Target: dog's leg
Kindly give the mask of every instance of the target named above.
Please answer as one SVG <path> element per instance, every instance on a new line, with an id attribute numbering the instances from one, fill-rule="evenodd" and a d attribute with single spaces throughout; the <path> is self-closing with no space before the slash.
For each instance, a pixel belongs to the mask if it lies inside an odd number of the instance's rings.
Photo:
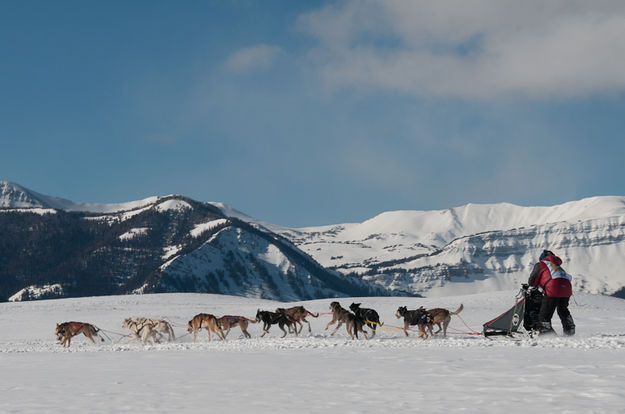
<path id="1" fill-rule="evenodd" d="M 355 338 L 358 338 L 358 334 L 357 329 L 354 323 L 346 322 L 345 327 L 346 325 L 346 330 L 349 335 L 353 341 Z M 354 333 L 355 333 L 355 337 L 354 337 Z"/>
<path id="2" fill-rule="evenodd" d="M 284 338 L 287 334 L 287 332 L 284 328 L 284 327 L 283 323 L 279 323 L 278 325 L 279 327 L 283 332 L 284 333 L 281 338 Z"/>
<path id="3" fill-rule="evenodd" d="M 367 324 L 370 328 L 372 330 L 372 334 L 371 338 L 375 337 L 376 331 L 376 324 L 374 323 L 370 323 L 372 324 Z"/>
<path id="4" fill-rule="evenodd" d="M 247 321 L 240 321 L 239 324 L 238 324 L 245 338 L 249 338 L 251 337 L 247 331 L 247 327 L 248 325 Z"/>
<path id="5" fill-rule="evenodd" d="M 335 323 L 336 321 L 336 320 L 334 317 L 326 326 L 325 330 L 328 330 L 329 326 Z"/>
<path id="6" fill-rule="evenodd" d="M 451 321 L 446 321 L 444 322 L 443 323 L 443 337 L 446 337 L 447 329 L 450 322 Z"/>
<path id="7" fill-rule="evenodd" d="M 225 336 L 221 327 L 217 325 L 215 332 L 215 333 L 218 337 L 221 340 L 225 340 Z"/>
<path id="8" fill-rule="evenodd" d="M 218 336 L 219 336 L 221 340 L 225 340 L 226 338 L 226 336 L 223 331 L 222 327 L 217 324 L 216 323 L 217 332 L 216 332 Z M 228 323 L 228 333 L 230 330 L 230 323 Z"/>
<path id="9" fill-rule="evenodd" d="M 408 331 L 409 327 L 409 323 L 405 321 L 404 323 L 404 327 L 403 330 L 405 334 L 406 338 L 407 337 L 409 336 Z"/>
<path id="10" fill-rule="evenodd" d="M 338 330 L 342 325 L 343 323 L 342 321 L 338 321 L 338 324 L 334 330 L 331 334 L 332 337 Z"/>
<path id="11" fill-rule="evenodd" d="M 270 326 L 272 325 L 267 324 L 264 320 L 263 323 L 263 331 L 264 331 L 262 335 L 260 336 L 262 337 L 269 332 Z"/>

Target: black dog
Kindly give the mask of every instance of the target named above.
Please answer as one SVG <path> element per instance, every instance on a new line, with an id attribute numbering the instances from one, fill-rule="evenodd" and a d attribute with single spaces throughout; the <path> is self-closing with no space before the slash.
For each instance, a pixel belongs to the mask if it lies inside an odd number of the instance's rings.
<path id="1" fill-rule="evenodd" d="M 404 317 L 404 326 L 403 330 L 406 336 L 408 336 L 408 330 L 410 326 L 417 325 L 419 330 L 419 337 L 426 339 L 428 336 L 427 331 L 429 331 L 432 336 L 432 320 L 426 309 L 422 307 L 415 310 L 407 310 L 407 307 L 403 306 L 398 308 L 396 312 L 396 318 Z"/>
<path id="2" fill-rule="evenodd" d="M 274 324 L 278 324 L 279 328 L 284 332 L 283 339 L 287 334 L 283 326 L 287 326 L 290 333 L 293 327 L 297 336 L 297 330 L 293 321 L 289 318 L 287 314 L 283 312 L 278 312 L 262 311 L 258 308 L 256 316 L 256 322 L 263 322 L 263 334 L 260 336 L 262 337 L 269 332 L 270 327 Z"/>
<path id="3" fill-rule="evenodd" d="M 361 308 L 359 303 L 352 303 L 349 308 L 361 322 L 371 328 L 373 332 L 372 337 L 376 335 L 376 329 L 377 325 L 382 326 L 384 324 L 380 322 L 379 315 L 375 310 L 367 308 Z"/>

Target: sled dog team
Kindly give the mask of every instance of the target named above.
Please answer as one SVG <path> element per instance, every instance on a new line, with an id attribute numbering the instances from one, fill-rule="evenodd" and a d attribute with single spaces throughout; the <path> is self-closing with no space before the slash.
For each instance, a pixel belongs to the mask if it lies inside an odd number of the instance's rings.
<path id="1" fill-rule="evenodd" d="M 187 324 L 188 334 L 193 333 L 193 342 L 196 342 L 198 332 L 204 328 L 207 332 L 208 340 L 211 341 L 211 331 L 221 340 L 225 340 L 231 329 L 238 326 L 246 338 L 252 338 L 247 329 L 249 323 L 263 323 L 261 338 L 268 333 L 272 325 L 277 325 L 283 333 L 282 338 L 289 333 L 300 334 L 303 328 L 302 321 L 308 325 L 308 333 L 312 332 L 310 324 L 306 318 L 310 316 L 317 318 L 319 314 L 315 314 L 300 306 L 288 308 L 277 308 L 275 312 L 258 310 L 254 321 L 241 316 L 226 315 L 219 318 L 211 314 L 201 313 L 194 316 Z M 341 326 L 345 325 L 347 334 L 353 339 L 358 338 L 359 332 L 369 339 L 365 326 L 371 328 L 371 338 L 375 336 L 377 327 L 385 325 L 380 321 L 379 314 L 373 309 L 361 308 L 359 303 L 351 303 L 350 308 L 351 312 L 341 306 L 339 302 L 333 301 L 330 305 L 332 318 L 326 326 L 325 331 L 332 325 L 337 324 L 331 335 L 335 334 Z M 404 306 L 398 308 L 395 315 L 398 319 L 403 317 L 404 321 L 403 331 L 408 337 L 408 328 L 416 325 L 418 329 L 418 337 L 425 339 L 441 332 L 446 336 L 448 326 L 451 320 L 451 316 L 459 314 L 463 309 L 462 303 L 455 313 L 443 308 L 426 309 L 422 307 L 415 310 L 409 310 Z M 125 318 L 122 323 L 122 327 L 130 329 L 130 337 L 141 341 L 145 344 L 149 341 L 158 344 L 166 334 L 168 341 L 175 341 L 175 335 L 170 323 L 164 319 L 136 318 Z M 89 323 L 77 322 L 67 322 L 56 325 L 57 342 L 65 347 L 70 347 L 72 337 L 82 333 L 95 344 L 94 337 L 104 340 L 98 333 L 100 329 Z M 433 332 L 434 325 L 438 326 L 438 331 Z"/>

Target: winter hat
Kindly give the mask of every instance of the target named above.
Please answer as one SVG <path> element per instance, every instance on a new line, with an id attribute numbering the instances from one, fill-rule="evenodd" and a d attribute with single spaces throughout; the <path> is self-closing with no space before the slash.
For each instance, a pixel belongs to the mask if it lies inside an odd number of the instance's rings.
<path id="1" fill-rule="evenodd" d="M 540 260 L 544 260 L 546 257 L 554 255 L 554 253 L 549 250 L 543 250 L 543 251 L 540 256 Z"/>

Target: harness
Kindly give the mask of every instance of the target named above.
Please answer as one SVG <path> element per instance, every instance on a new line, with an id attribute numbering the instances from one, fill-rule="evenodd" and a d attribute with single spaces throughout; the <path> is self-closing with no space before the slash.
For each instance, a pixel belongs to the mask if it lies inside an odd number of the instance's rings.
<path id="1" fill-rule="evenodd" d="M 73 336 L 77 334 L 80 329 L 84 326 L 85 326 L 85 323 L 75 322 L 70 322 L 69 325 L 70 331 L 71 329 L 70 334 Z"/>
<path id="2" fill-rule="evenodd" d="M 147 326 L 153 326 L 155 325 L 148 320 L 146 320 L 142 321 L 140 325 L 136 320 L 131 320 L 130 325 L 129 323 L 128 327 L 131 328 L 133 324 L 136 331 L 136 334 L 139 335 L 143 329 Z"/>
<path id="3" fill-rule="evenodd" d="M 431 323 L 431 318 L 427 311 L 422 309 L 416 309 L 418 310 L 405 311 L 403 315 L 410 325 L 414 325 L 425 324 Z"/>

